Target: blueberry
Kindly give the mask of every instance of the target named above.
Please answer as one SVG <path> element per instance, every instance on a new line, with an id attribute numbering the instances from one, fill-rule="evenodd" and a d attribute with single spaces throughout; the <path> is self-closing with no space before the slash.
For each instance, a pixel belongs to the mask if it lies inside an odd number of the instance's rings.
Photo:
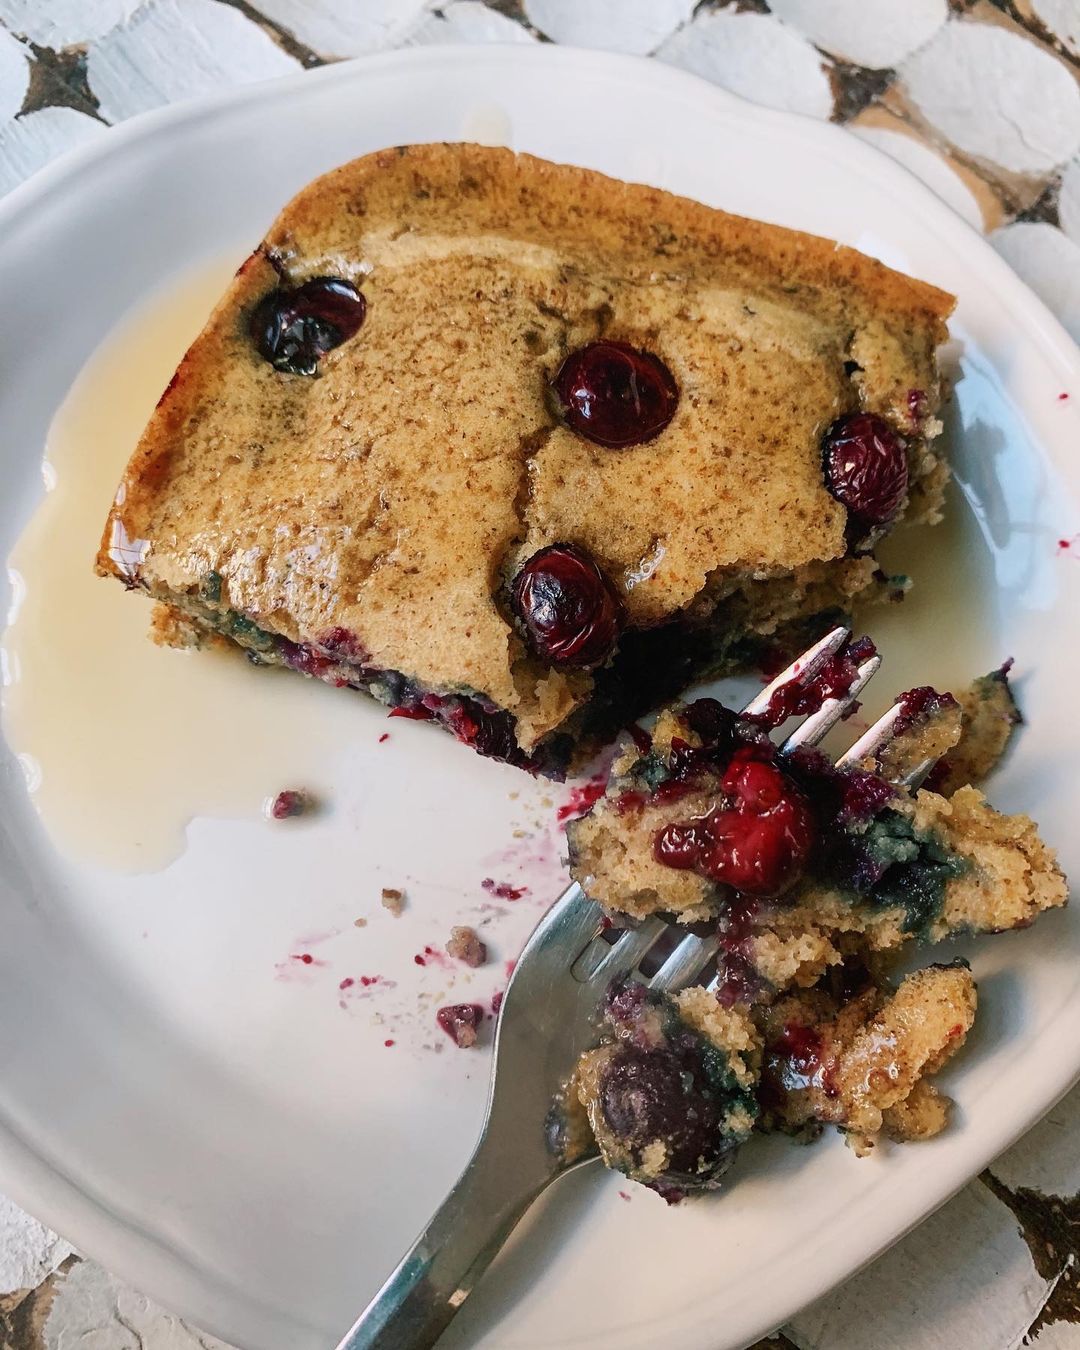
<path id="1" fill-rule="evenodd" d="M 253 310 L 249 326 L 252 339 L 261 355 L 278 370 L 287 373 L 309 376 L 314 374 L 321 356 L 356 334 L 365 319 L 366 305 L 363 295 L 348 281 L 331 277 L 316 277 L 293 288 L 279 288 L 266 295 Z"/>
<path id="2" fill-rule="evenodd" d="M 621 448 L 651 440 L 670 423 L 677 406 L 680 391 L 670 370 L 656 355 L 621 342 L 597 341 L 570 353 L 552 383 L 563 419 L 570 428 L 587 439 L 609 448 Z"/>
<path id="3" fill-rule="evenodd" d="M 613 585 L 586 551 L 572 544 L 554 544 L 537 552 L 523 565 L 514 580 L 511 593 L 512 608 L 522 624 L 530 647 L 541 659 L 554 666 L 591 667 L 603 664 L 613 651 L 622 626 L 623 608 Z"/>

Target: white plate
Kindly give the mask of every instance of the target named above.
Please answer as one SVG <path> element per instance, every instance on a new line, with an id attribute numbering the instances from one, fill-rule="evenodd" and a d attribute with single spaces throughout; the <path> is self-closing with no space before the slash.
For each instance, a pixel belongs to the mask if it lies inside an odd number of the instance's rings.
<path id="1" fill-rule="evenodd" d="M 483 762 L 427 728 L 395 722 L 395 753 L 377 759 L 378 710 L 341 694 L 342 737 L 356 753 L 333 771 L 334 813 L 293 834 L 253 822 L 196 821 L 184 856 L 164 872 L 127 879 L 61 856 L 39 826 L 10 753 L 0 762 L 0 1186 L 122 1276 L 231 1341 L 265 1350 L 327 1346 L 374 1290 L 467 1157 L 481 1113 L 485 1056 L 430 1052 L 430 1012 L 398 1015 L 398 1046 L 388 1052 L 371 1003 L 338 1009 L 335 979 L 370 964 L 397 975 L 400 1010 L 446 986 L 442 973 L 413 966 L 410 956 L 480 898 L 478 883 L 524 813 L 548 809 L 522 774 Z M 982 240 L 902 169 L 836 128 L 749 106 L 664 65 L 540 45 L 534 48 L 403 51 L 144 117 L 44 172 L 0 206 L 0 473 L 0 552 L 6 553 L 39 494 L 38 460 L 51 414 L 102 334 L 136 301 L 208 255 L 242 257 L 282 203 L 317 172 L 376 147 L 504 129 L 512 146 L 679 191 L 730 209 L 843 239 L 957 292 L 965 374 L 953 403 L 958 523 L 929 553 L 913 536 L 896 547 L 922 588 L 887 647 L 894 691 L 902 668 L 945 683 L 1016 653 L 1029 725 L 994 790 L 1001 806 L 1031 808 L 1071 869 L 1078 870 L 1075 684 L 1080 568 L 1055 542 L 1077 533 L 1080 356 L 1059 326 Z M 982 1003 L 977 1034 L 949 1079 L 960 1106 L 954 1126 L 937 1140 L 859 1162 L 834 1139 L 806 1151 L 772 1140 L 748 1149 L 724 1197 L 672 1210 L 598 1171 L 558 1186 L 460 1316 L 448 1346 L 722 1350 L 765 1332 L 881 1250 L 945 1199 L 1060 1096 L 1080 1071 L 1080 972 L 1077 916 L 1066 911 L 1027 932 L 974 947 Z M 406 919 L 350 926 L 378 889 L 407 875 L 413 904 Z M 309 980 L 275 981 L 274 967 L 303 934 L 328 936 Z M 500 955 L 510 954 L 537 912 L 535 893 L 495 931 Z M 56 633 L 57 658 L 71 662 L 71 735 L 96 711 L 79 705 L 79 661 Z M 484 972 L 471 989 L 490 993 L 498 973 Z M 555 885 L 551 858 L 536 873 Z"/>

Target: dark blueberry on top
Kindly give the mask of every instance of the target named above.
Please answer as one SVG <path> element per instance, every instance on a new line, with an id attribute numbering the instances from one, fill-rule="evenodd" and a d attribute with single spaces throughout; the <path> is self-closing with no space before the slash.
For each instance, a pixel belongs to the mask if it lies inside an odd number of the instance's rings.
<path id="1" fill-rule="evenodd" d="M 680 391 L 670 370 L 656 355 L 621 342 L 597 341 L 576 350 L 565 359 L 552 384 L 563 420 L 573 431 L 607 448 L 624 448 L 654 439 L 671 421 L 677 406 Z"/>
<path id="2" fill-rule="evenodd" d="M 845 415 L 834 421 L 825 433 L 822 444 L 823 467 L 826 487 L 864 527 L 884 525 L 895 517 L 908 490 L 908 463 L 904 445 L 897 433 L 881 417 L 867 413 Z"/>
<path id="3" fill-rule="evenodd" d="M 604 1006 L 607 1017 L 615 1024 L 624 1023 L 631 1026 L 640 1016 L 648 1001 L 648 988 L 635 980 L 621 983 L 613 981 L 606 992 Z"/>
<path id="4" fill-rule="evenodd" d="M 364 321 L 366 305 L 363 295 L 349 281 L 331 277 L 316 277 L 293 288 L 279 288 L 266 295 L 254 309 L 250 322 L 250 334 L 260 354 L 280 372 L 312 376 L 322 355 L 355 335 Z"/>
<path id="5" fill-rule="evenodd" d="M 702 697 L 687 705 L 682 712 L 683 720 L 702 740 L 703 746 L 713 751 L 724 751 L 734 747 L 735 731 L 738 720 L 736 714 L 722 704 L 719 700 L 709 697 Z"/>
<path id="6" fill-rule="evenodd" d="M 511 598 L 513 610 L 523 627 L 529 646 L 544 662 L 561 667 L 593 667 L 603 664 L 611 654 L 619 637 L 623 616 L 622 603 L 612 584 L 586 551 L 572 544 L 555 544 L 538 551 L 522 567 L 512 583 Z"/>
<path id="7" fill-rule="evenodd" d="M 661 1049 L 645 1049 L 625 1044 L 617 1049 L 604 1071 L 600 1086 L 600 1103 L 606 1123 L 624 1145 L 637 1151 L 657 1139 L 668 1145 L 667 1173 L 694 1175 L 701 1160 L 712 1161 L 725 1149 L 721 1134 L 721 1109 L 715 1097 L 704 1092 L 692 1069 L 677 1056 Z"/>

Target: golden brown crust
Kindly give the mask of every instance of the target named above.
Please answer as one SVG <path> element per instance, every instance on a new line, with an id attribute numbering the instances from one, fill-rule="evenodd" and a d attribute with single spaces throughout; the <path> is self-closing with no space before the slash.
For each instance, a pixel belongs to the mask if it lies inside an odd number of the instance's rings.
<path id="1" fill-rule="evenodd" d="M 1007 666 L 975 680 L 968 688 L 956 693 L 962 716 L 962 728 L 958 742 L 948 753 L 935 780 L 936 790 L 949 797 L 964 785 L 978 785 L 992 772 L 1006 752 L 1022 718 L 1011 690 Z"/>
<path id="2" fill-rule="evenodd" d="M 331 628 L 347 629 L 371 663 L 439 691 L 476 690 L 518 718 L 520 743 L 530 746 L 589 697 L 590 677 L 548 672 L 529 659 L 496 596 L 520 560 L 548 542 L 573 541 L 591 550 L 621 588 L 632 624 L 653 624 L 686 608 L 717 576 L 783 578 L 797 568 L 843 569 L 845 511 L 823 487 L 818 446 L 822 428 L 840 412 L 862 405 L 891 419 L 910 438 L 914 501 L 941 466 L 925 444 L 941 392 L 934 358 L 953 299 L 832 242 L 719 213 L 695 202 L 586 171 L 480 146 L 430 145 L 378 152 L 313 182 L 288 205 L 238 275 L 176 372 L 128 467 L 97 558 L 100 572 L 137 577 L 158 599 L 196 594 L 209 574 L 221 578 L 219 608 L 237 611 L 272 633 L 317 647 Z M 651 443 L 614 453 L 583 441 L 553 419 L 545 389 L 568 350 L 601 334 L 654 349 L 674 371 L 682 393 L 673 423 Z M 322 358 L 317 379 L 279 373 L 256 353 L 246 330 L 252 306 L 275 286 L 330 273 L 354 281 L 368 300 L 361 333 Z"/>

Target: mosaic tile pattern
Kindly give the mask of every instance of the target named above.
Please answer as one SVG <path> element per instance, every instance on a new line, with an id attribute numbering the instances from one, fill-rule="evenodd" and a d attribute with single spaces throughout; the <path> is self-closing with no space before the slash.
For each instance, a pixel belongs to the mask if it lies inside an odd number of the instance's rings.
<path id="1" fill-rule="evenodd" d="M 902 163 L 991 241 L 1080 341 L 1080 0 L 493 0 L 0 0 L 0 192 L 7 191 L 62 151 L 106 134 L 108 125 L 167 102 L 406 43 L 552 41 L 631 52 L 685 67 L 749 99 L 838 122 Z M 755 1350 L 1009 1350 L 1025 1342 L 1041 1350 L 1080 1350 L 1080 1088 L 989 1170 L 906 1240 Z M 0 1350 L 227 1350 L 72 1253 L 67 1244 L 0 1198 Z"/>
<path id="2" fill-rule="evenodd" d="M 547 40 L 637 53 L 682 66 L 750 99 L 841 123 L 900 161 L 979 228 L 1080 339 L 1080 0 L 610 0 L 255 0 L 0 0 L 0 191 L 6 191 L 62 150 L 100 135 L 105 126 L 166 102 L 405 43 Z"/>

